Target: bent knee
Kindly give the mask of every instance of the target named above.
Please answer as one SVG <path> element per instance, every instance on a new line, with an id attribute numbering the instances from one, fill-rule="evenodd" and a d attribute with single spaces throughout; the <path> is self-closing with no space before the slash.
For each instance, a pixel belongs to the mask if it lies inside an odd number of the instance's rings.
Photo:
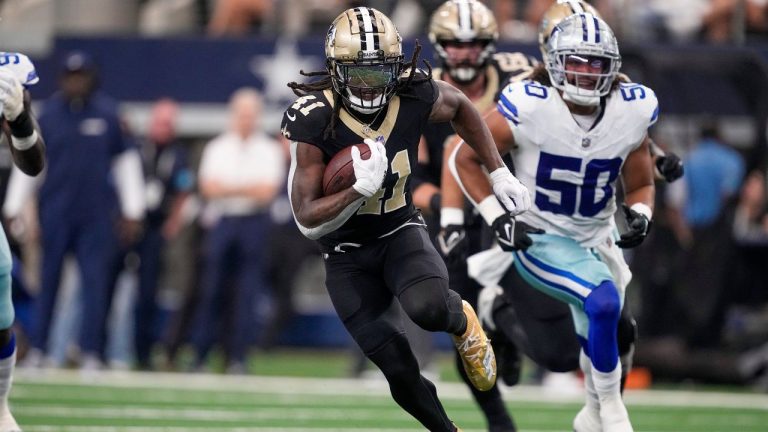
<path id="1" fill-rule="evenodd" d="M 621 301 L 616 287 L 612 281 L 605 281 L 593 290 L 587 297 L 584 303 L 584 311 L 591 320 L 610 321 L 618 322 L 619 317 L 621 310 Z"/>
<path id="2" fill-rule="evenodd" d="M 456 299 L 450 298 L 453 296 L 458 297 L 458 295 L 447 289 L 447 284 L 445 280 L 438 278 L 431 278 L 413 285 L 402 292 L 400 299 L 401 306 L 410 319 L 420 327 L 428 331 L 444 331 L 448 328 L 449 314 L 448 306 L 450 302 L 461 304 L 460 298 Z"/>

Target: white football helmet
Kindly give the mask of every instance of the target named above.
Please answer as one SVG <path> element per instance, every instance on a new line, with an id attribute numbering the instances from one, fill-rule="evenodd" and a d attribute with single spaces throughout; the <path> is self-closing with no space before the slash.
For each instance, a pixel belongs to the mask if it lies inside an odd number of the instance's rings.
<path id="1" fill-rule="evenodd" d="M 608 94 L 621 66 L 621 58 L 616 38 L 608 25 L 601 19 L 589 13 L 570 15 L 553 28 L 547 46 L 547 56 L 545 65 L 551 81 L 552 85 L 563 92 L 563 98 L 579 105 L 594 106 L 599 104 L 600 98 Z M 579 72 L 566 69 L 566 65 L 575 62 L 600 66 L 600 73 Z"/>

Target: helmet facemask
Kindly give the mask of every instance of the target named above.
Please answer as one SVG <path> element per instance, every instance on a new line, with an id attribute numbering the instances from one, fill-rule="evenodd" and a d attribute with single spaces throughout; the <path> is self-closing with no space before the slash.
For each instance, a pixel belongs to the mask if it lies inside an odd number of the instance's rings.
<path id="1" fill-rule="evenodd" d="M 548 42 L 548 51 L 546 66 L 552 85 L 563 92 L 563 99 L 584 106 L 597 106 L 601 98 L 609 93 L 621 65 L 621 60 L 616 39 L 612 32 L 605 22 L 590 14 L 579 14 L 568 17 L 554 28 Z"/>
<path id="2" fill-rule="evenodd" d="M 495 43 L 498 38 L 498 25 L 492 12 L 483 3 L 473 0 L 451 0 L 444 3 L 434 11 L 430 19 L 428 36 L 445 72 L 455 81 L 462 84 L 468 83 L 476 79 L 487 64 L 496 50 Z M 454 50 L 469 49 L 478 50 L 477 54 L 468 56 L 464 55 L 455 56 Z"/>
<path id="3" fill-rule="evenodd" d="M 387 104 L 396 91 L 398 79 L 402 71 L 402 56 L 379 61 L 339 61 L 330 59 L 328 63 L 334 89 L 345 101 L 350 107 L 364 114 L 372 114 L 379 110 Z"/>
<path id="4" fill-rule="evenodd" d="M 447 72 L 452 79 L 459 83 L 465 84 L 470 82 L 477 78 L 482 70 L 487 64 L 496 50 L 495 44 L 493 40 L 486 40 L 474 39 L 469 41 L 455 40 L 441 40 L 433 45 L 441 61 L 443 69 Z M 478 49 L 479 53 L 473 59 L 471 55 L 457 60 L 452 58 L 451 51 L 454 49 Z"/>

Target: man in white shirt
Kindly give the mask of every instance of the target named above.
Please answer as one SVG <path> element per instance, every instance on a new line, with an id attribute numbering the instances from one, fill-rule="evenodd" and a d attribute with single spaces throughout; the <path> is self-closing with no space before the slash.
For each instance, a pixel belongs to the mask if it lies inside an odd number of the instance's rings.
<path id="1" fill-rule="evenodd" d="M 219 327 L 225 320 L 233 326 L 225 351 L 230 372 L 242 372 L 249 339 L 253 334 L 251 322 L 256 300 L 266 289 L 263 255 L 269 228 L 268 207 L 283 184 L 286 173 L 283 153 L 279 142 L 266 134 L 260 128 L 262 103 L 258 93 L 251 89 L 240 89 L 234 93 L 230 101 L 231 122 L 230 129 L 210 142 L 204 150 L 200 164 L 199 178 L 200 190 L 217 219 L 208 232 L 205 248 L 205 262 L 202 278 L 202 291 L 195 320 L 197 327 L 193 339 L 198 367 L 202 365 L 219 332 Z"/>

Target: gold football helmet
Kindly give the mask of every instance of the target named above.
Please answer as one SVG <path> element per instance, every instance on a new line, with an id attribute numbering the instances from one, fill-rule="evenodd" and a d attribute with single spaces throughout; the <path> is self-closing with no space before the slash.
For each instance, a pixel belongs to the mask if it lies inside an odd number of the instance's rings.
<path id="1" fill-rule="evenodd" d="M 449 0 L 436 9 L 431 17 L 429 27 L 429 38 L 444 68 L 452 78 L 459 82 L 469 82 L 475 79 L 479 72 L 487 63 L 495 51 L 495 43 L 498 38 L 498 25 L 492 12 L 483 4 L 475 0 Z M 474 63 L 464 60 L 457 62 L 452 61 L 446 49 L 446 44 L 455 43 L 476 43 L 482 43 L 482 50 Z"/>
<path id="2" fill-rule="evenodd" d="M 545 64 L 547 60 L 547 44 L 553 30 L 556 25 L 569 16 L 579 13 L 588 13 L 597 17 L 602 18 L 594 7 L 582 0 L 559 0 L 554 4 L 548 8 L 544 15 L 540 24 L 538 36 L 539 46 Z"/>
<path id="3" fill-rule="evenodd" d="M 378 10 L 367 7 L 357 7 L 346 10 L 334 20 L 327 33 L 325 43 L 326 66 L 332 81 L 334 90 L 343 98 L 350 107 L 362 113 L 374 113 L 386 105 L 396 90 L 398 78 L 402 72 L 403 64 L 402 38 L 389 18 Z"/>

